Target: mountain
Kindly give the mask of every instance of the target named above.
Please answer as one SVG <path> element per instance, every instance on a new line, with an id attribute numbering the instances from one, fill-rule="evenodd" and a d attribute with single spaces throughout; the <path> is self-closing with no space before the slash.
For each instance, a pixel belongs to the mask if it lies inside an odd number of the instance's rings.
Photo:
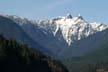
<path id="1" fill-rule="evenodd" d="M 87 22 L 81 15 L 74 17 L 70 14 L 65 15 L 67 16 L 60 16 L 56 18 L 49 19 L 43 20 L 29 20 L 29 19 L 16 16 L 12 15 L 0 15 L 0 33 L 4 35 L 5 37 L 9 39 L 10 38 L 15 39 L 20 43 L 28 44 L 29 46 L 33 47 L 42 52 L 54 58 L 60 59 L 66 66 L 70 72 L 99 72 L 100 68 L 102 71 L 104 68 L 105 72 L 108 68 L 108 56 L 107 52 L 108 48 L 108 25 L 101 23 L 95 23 L 97 22 L 91 23 Z M 57 68 L 55 65 L 53 65 L 52 60 L 50 66 L 55 66 L 54 67 L 54 69 Z M 54 60 L 53 62 L 56 63 L 56 62 L 61 65 L 59 62 Z M 49 71 L 48 65 L 46 66 L 48 69 Z M 31 51 L 35 51 L 34 49 Z M 57 72 L 56 70 L 55 72 Z"/>
<path id="2" fill-rule="evenodd" d="M 108 25 L 106 25 L 102 23 L 95 23 L 97 22 L 92 23 L 88 23 L 81 15 L 74 17 L 70 14 L 67 14 L 67 16 L 60 16 L 56 18 L 49 19 L 43 20 L 29 20 L 25 18 L 23 18 L 16 16 L 8 15 L 4 15 L 4 17 L 8 18 L 15 22 L 16 23 L 20 26 L 21 26 L 24 31 L 36 42 L 40 44 L 42 46 L 46 48 L 51 52 L 55 54 L 57 56 L 66 58 L 69 57 L 76 56 L 80 56 L 85 54 L 91 51 L 95 50 L 95 47 L 98 48 L 99 44 L 105 41 L 106 42 L 108 41 L 103 40 L 104 37 L 104 30 L 106 30 L 108 29 Z M 92 45 L 93 47 L 90 46 Z M 103 33 L 101 33 L 102 31 Z M 89 39 L 90 38 L 92 39 Z M 94 41 L 96 42 L 93 42 Z"/>
<path id="3" fill-rule="evenodd" d="M 51 19 L 43 20 L 39 20 L 35 21 L 29 20 L 25 18 L 21 18 L 16 16 L 7 16 L 9 15 L 5 16 L 11 19 L 23 27 L 25 31 L 29 30 L 30 28 L 33 32 L 33 30 L 36 31 L 38 27 L 41 31 L 42 30 L 43 33 L 46 34 L 50 33 L 54 35 L 52 36 L 58 35 L 64 38 L 64 39 L 68 45 L 70 45 L 75 41 L 77 41 L 83 38 L 87 37 L 92 34 L 97 33 L 95 32 L 101 31 L 107 28 L 108 28 L 108 26 L 104 24 L 100 23 L 95 23 L 97 22 L 91 23 L 89 23 L 83 19 L 83 17 L 79 15 L 80 16 L 74 17 L 72 17 L 71 14 L 68 14 L 66 17 L 62 16 L 64 17 L 59 17 Z M 58 31 L 61 30 L 61 34 L 58 34 Z"/>
<path id="4" fill-rule="evenodd" d="M 39 51 L 33 48 L 28 47 L 25 45 L 17 43 L 16 41 L 11 39 L 12 40 L 8 40 L 1 35 L 0 36 L 0 71 L 3 72 L 68 72 L 68 71 L 64 65 L 60 62 L 56 60 L 54 60 L 49 57 L 45 55 Z"/>
<path id="5" fill-rule="evenodd" d="M 5 17 L 1 15 L 0 16 L 0 34 L 3 34 L 6 38 L 10 39 L 11 38 L 16 40 L 20 43 L 22 44 L 26 44 L 31 47 L 38 48 L 40 48 L 38 50 L 42 51 L 42 52 L 47 54 L 50 53 L 51 55 L 50 51 L 49 51 L 43 47 L 41 46 L 30 37 L 19 25 L 10 19 Z"/>
<path id="6" fill-rule="evenodd" d="M 92 52 L 92 51 L 100 49 L 100 46 L 107 46 L 108 40 L 108 29 L 104 29 L 106 30 L 101 31 L 89 36 L 86 38 L 80 39 L 82 40 L 76 41 L 76 42 L 72 44 L 71 48 L 67 49 L 65 49 L 63 53 L 61 53 L 64 57 L 68 57 L 68 58 L 73 56 L 74 58 L 76 56 L 77 57 L 86 55 L 88 53 Z"/>
<path id="7" fill-rule="evenodd" d="M 46 48 L 51 51 L 51 52 L 57 56 L 60 51 L 64 48 L 67 48 L 68 46 L 66 42 L 63 38 L 62 36 L 62 40 L 63 41 L 59 40 L 58 36 L 56 39 L 55 37 L 51 31 L 50 30 L 46 30 L 42 28 L 39 27 L 37 23 L 37 22 L 31 20 L 25 19 L 27 18 L 23 18 L 16 16 L 6 15 L 2 15 L 5 17 L 10 19 L 16 23 L 21 26 L 24 31 L 27 32 L 28 35 L 34 40 L 42 46 Z M 58 33 L 62 32 L 61 31 L 60 28 Z M 63 43 L 63 47 L 62 45 Z"/>
<path id="8" fill-rule="evenodd" d="M 94 50 L 93 50 L 87 53 L 82 56 L 69 58 L 64 60 L 63 62 L 66 66 L 68 68 L 69 72 L 107 72 L 108 70 L 108 43 L 107 45 L 108 41 L 108 29 L 106 30 L 105 30 L 101 32 L 100 32 L 97 34 L 93 36 L 94 39 L 92 41 L 92 36 L 90 39 L 91 39 L 91 43 L 89 42 L 94 48 L 91 49 L 96 49 Z M 100 43 L 97 45 L 94 44 L 96 43 L 97 44 L 96 40 L 97 41 Z M 90 48 L 90 47 L 86 46 L 86 48 Z M 100 37 L 104 37 L 105 38 L 100 38 Z M 89 38 L 87 39 L 85 40 L 89 40 Z M 86 42 L 85 46 L 87 44 Z"/>

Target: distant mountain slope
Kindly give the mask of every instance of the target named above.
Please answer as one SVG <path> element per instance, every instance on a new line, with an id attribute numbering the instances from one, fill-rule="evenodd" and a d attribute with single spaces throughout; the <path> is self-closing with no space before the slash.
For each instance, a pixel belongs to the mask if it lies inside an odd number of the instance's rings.
<path id="1" fill-rule="evenodd" d="M 10 39 L 11 38 L 17 40 L 19 43 L 26 44 L 31 47 L 32 47 L 36 48 L 35 47 L 40 49 L 37 50 L 39 50 L 46 53 L 50 53 L 48 50 L 42 47 L 37 43 L 30 37 L 29 36 L 19 25 L 10 19 L 2 16 L 0 16 L 0 34 L 3 34 L 5 37 Z"/>
<path id="2" fill-rule="evenodd" d="M 95 23 L 89 23 L 86 21 L 85 21 L 83 17 L 79 15 L 79 16 L 74 17 L 73 18 L 71 14 L 66 15 L 68 16 L 61 16 L 56 18 L 43 20 L 36 20 L 36 21 L 25 19 L 27 18 L 21 18 L 17 16 L 5 15 L 4 16 L 11 19 L 12 20 L 17 23 L 21 26 L 22 26 L 23 29 L 28 32 L 31 31 L 29 32 L 37 31 L 35 30 L 39 29 L 45 34 L 49 34 L 49 37 L 51 33 L 56 39 L 55 35 L 58 35 L 57 39 L 58 37 L 61 41 L 62 40 L 64 39 L 69 46 L 75 41 L 77 41 L 83 38 L 89 37 L 88 36 L 100 31 L 104 30 L 104 29 L 108 28 L 108 25 L 106 25 L 102 23 L 98 23 L 94 22 Z M 58 31 L 61 30 L 61 33 L 58 34 Z"/>
<path id="3" fill-rule="evenodd" d="M 105 39 L 106 41 L 104 42 L 107 42 L 107 34 L 104 34 L 104 31 L 105 29 L 107 32 L 108 26 L 102 23 L 88 23 L 83 17 L 79 15 L 80 16 L 72 17 L 71 13 L 66 16 L 61 16 L 56 18 L 43 20 L 29 20 L 25 18 L 21 18 L 17 16 L 7 15 L 2 15 L 5 17 L 10 19 L 22 27 L 23 30 L 34 40 L 42 46 L 46 48 L 51 52 L 57 56 L 66 58 L 69 57 L 83 55 L 90 51 L 96 50 L 94 49 L 97 48 L 98 48 L 100 44 L 104 41 L 104 35 L 105 35 L 106 38 Z M 92 45 L 93 47 L 90 46 Z M 106 31 L 105 33 L 107 33 Z"/>
<path id="4" fill-rule="evenodd" d="M 69 70 L 69 72 L 100 72 L 101 70 L 105 70 L 101 72 L 107 72 L 108 70 L 108 43 L 107 45 L 108 42 L 106 43 L 103 42 L 97 49 L 93 51 L 88 53 L 85 55 L 81 57 L 77 57 L 69 58 L 65 60 L 64 59 L 64 63 Z"/>
<path id="5" fill-rule="evenodd" d="M 14 40 L 9 40 L 5 39 L 1 34 L 0 37 L 0 71 L 3 72 L 68 72 L 68 70 L 58 61 L 50 59 L 48 56 L 46 56 L 39 51 L 33 48 L 29 48 L 25 45 L 21 44 L 19 44 Z"/>
<path id="6" fill-rule="evenodd" d="M 6 17 L 17 23 L 17 24 L 21 26 L 24 31 L 27 32 L 28 35 L 34 40 L 42 46 L 46 48 L 56 55 L 57 56 L 60 51 L 64 48 L 67 48 L 68 46 L 68 45 L 61 35 L 60 34 L 61 38 L 59 38 L 59 35 L 54 36 L 52 32 L 50 30 L 46 30 L 42 28 L 41 28 L 37 25 L 39 24 L 34 21 L 31 21 L 25 18 L 21 18 L 16 16 L 5 15 L 4 17 Z M 59 32 L 58 30 L 57 34 L 62 32 L 61 31 L 59 28 Z"/>
<path id="7" fill-rule="evenodd" d="M 108 48 L 108 25 L 106 25 L 102 23 L 88 23 L 88 22 L 84 20 L 82 16 L 72 17 L 69 13 L 67 16 L 59 17 L 51 19 L 43 20 L 36 20 L 38 21 L 29 20 L 25 18 L 21 18 L 16 16 L 6 15 L 0 15 L 0 33 L 5 35 L 4 36 L 7 38 L 11 38 L 15 39 L 19 42 L 30 45 L 31 46 L 36 48 L 44 53 L 48 55 L 53 56 L 56 58 L 60 58 L 63 62 L 63 59 L 67 59 L 64 62 L 64 63 L 68 68 L 70 71 L 71 72 L 96 72 L 96 69 L 99 68 L 105 67 L 107 70 L 108 64 L 108 52 L 107 54 Z M 57 66 L 53 67 L 56 68 L 56 67 Z M 56 62 L 55 60 L 54 62 Z M 55 72 L 57 72 L 56 70 Z M 46 48 L 43 48 L 44 47 Z"/>
<path id="8" fill-rule="evenodd" d="M 95 50 L 97 50 L 101 47 L 99 46 L 103 46 L 103 47 L 107 45 L 108 41 L 108 29 L 104 29 L 106 30 L 101 31 L 89 36 L 89 37 L 81 39 L 82 40 L 76 41 L 76 42 L 72 44 L 71 48 L 67 49 L 66 49 L 60 54 L 63 55 L 65 57 L 79 56 L 81 56 L 86 55 L 86 54 Z"/>

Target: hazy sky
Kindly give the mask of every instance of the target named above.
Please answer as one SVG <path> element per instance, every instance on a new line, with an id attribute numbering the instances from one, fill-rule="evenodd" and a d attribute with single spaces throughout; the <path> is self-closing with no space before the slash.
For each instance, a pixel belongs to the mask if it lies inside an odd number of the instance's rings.
<path id="1" fill-rule="evenodd" d="M 59 16 L 64 16 L 68 13 L 70 13 L 74 16 L 76 16 L 80 13 L 84 18 L 86 20 L 90 22 L 95 22 L 93 21 L 99 22 L 103 22 L 108 24 L 108 0 L 0 0 L 0 13 L 16 15 L 29 18 L 30 19 L 38 19 L 51 18 Z"/>

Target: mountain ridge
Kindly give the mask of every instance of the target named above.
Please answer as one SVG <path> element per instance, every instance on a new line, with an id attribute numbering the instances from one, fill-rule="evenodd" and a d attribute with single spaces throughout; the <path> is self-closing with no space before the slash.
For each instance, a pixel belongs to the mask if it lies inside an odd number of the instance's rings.
<path id="1" fill-rule="evenodd" d="M 87 32 L 85 32 L 84 36 L 86 37 L 96 32 L 101 31 L 107 28 L 108 28 L 108 25 L 106 25 L 102 23 L 98 23 L 94 22 L 95 23 L 89 23 L 86 21 L 84 19 L 81 15 L 74 17 L 73 18 L 71 14 L 67 14 L 67 16 L 60 16 L 56 18 L 43 20 L 29 20 L 26 18 L 21 18 L 17 16 L 13 15 L 14 16 L 10 15 L 2 15 L 9 18 L 13 20 L 18 23 L 23 27 L 24 24 L 28 24 L 30 23 L 35 26 L 39 26 L 38 27 L 48 31 L 49 29 L 53 34 L 54 36 L 59 28 L 63 31 L 62 32 L 63 37 L 68 44 L 69 45 L 73 42 L 75 41 L 73 40 L 72 39 L 73 38 L 74 38 L 74 35 L 76 34 L 72 34 L 68 35 L 67 32 L 64 31 L 67 29 L 68 29 L 68 33 L 70 30 L 71 32 L 75 29 L 73 28 L 77 29 L 75 30 L 76 32 L 74 33 L 77 33 L 77 35 L 78 38 L 76 39 L 75 40 L 80 40 L 83 35 L 82 34 L 78 34 L 79 33 L 83 32 L 84 30 L 83 28 L 85 28 L 88 26 L 89 29 L 91 29 L 90 32 L 85 33 Z M 78 27 L 79 25 L 79 28 L 74 28 L 76 27 L 74 26 Z M 45 33 L 48 33 L 44 31 L 42 31 Z M 73 37 L 72 38 L 68 38 L 70 37 L 69 36 L 71 37 Z M 72 40 L 70 42 L 70 39 Z M 54 23 L 55 25 L 52 24 Z M 65 30 L 64 29 L 62 28 L 65 28 Z M 73 25 L 74 27 L 72 27 Z M 84 27 L 85 25 L 86 27 Z M 82 27 L 82 30 L 81 28 Z M 80 31 L 77 31 L 78 30 Z M 90 34 L 87 34 L 88 33 Z"/>
<path id="2" fill-rule="evenodd" d="M 29 36 L 19 25 L 10 19 L 7 18 L 3 16 L 0 16 L 0 34 L 3 34 L 5 38 L 6 37 L 8 39 L 14 39 L 18 41 L 18 42 L 22 44 L 26 44 L 30 47 L 34 47 L 35 48 L 39 47 L 41 48 L 37 50 L 44 51 L 42 50 L 47 51 L 45 48 L 43 48 L 36 42 L 30 37 Z"/>
<path id="3" fill-rule="evenodd" d="M 60 56 L 60 58 L 63 54 L 65 50 L 68 51 L 68 48 L 70 51 L 70 52 L 65 55 L 71 54 L 70 55 L 71 56 L 73 55 L 71 55 L 72 50 L 71 50 L 70 49 L 71 47 L 71 49 L 74 47 L 73 44 L 77 42 L 80 42 L 80 39 L 82 43 L 86 43 L 86 41 L 82 42 L 82 39 L 85 39 L 95 34 L 98 35 L 98 32 L 101 32 L 108 29 L 108 25 L 106 25 L 102 23 L 90 23 L 85 20 L 84 19 L 81 15 L 74 17 L 70 14 L 66 15 L 68 16 L 60 16 L 56 18 L 43 20 L 29 20 L 26 18 L 21 18 L 17 16 L 8 15 L 4 15 L 4 17 L 8 18 L 15 22 L 16 23 L 20 26 L 21 26 L 24 31 L 35 41 L 37 42 L 42 46 L 46 48 L 56 55 L 56 56 Z M 85 46 L 81 46 L 83 45 L 79 46 L 81 48 L 85 48 Z M 88 46 L 90 46 L 89 41 L 88 39 Z M 95 43 L 98 44 L 98 43 L 99 42 Z M 102 37 L 104 37 L 103 35 Z M 76 45 L 75 47 L 77 47 Z"/>

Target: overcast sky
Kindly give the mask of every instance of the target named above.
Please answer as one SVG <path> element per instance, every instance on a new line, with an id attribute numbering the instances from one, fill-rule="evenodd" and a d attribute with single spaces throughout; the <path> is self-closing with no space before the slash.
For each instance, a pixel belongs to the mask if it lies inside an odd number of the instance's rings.
<path id="1" fill-rule="evenodd" d="M 94 21 L 98 22 L 102 22 L 108 24 L 108 0 L 0 0 L 0 13 L 7 14 L 17 15 L 19 16 L 26 17 L 30 19 L 43 19 L 56 17 L 60 16 L 64 16 L 68 13 L 70 13 L 74 16 L 77 16 L 79 14 L 83 16 L 86 21 L 90 22 L 94 22 Z"/>

